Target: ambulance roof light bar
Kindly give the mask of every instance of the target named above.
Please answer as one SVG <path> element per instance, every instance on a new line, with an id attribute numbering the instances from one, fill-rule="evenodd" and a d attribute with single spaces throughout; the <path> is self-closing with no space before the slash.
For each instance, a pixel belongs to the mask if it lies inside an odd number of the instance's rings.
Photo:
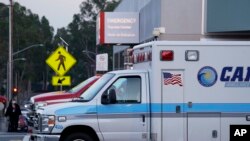
<path id="1" fill-rule="evenodd" d="M 174 52 L 171 50 L 162 50 L 160 53 L 160 60 L 163 61 L 173 61 L 174 57 Z"/>
<path id="2" fill-rule="evenodd" d="M 197 50 L 187 50 L 185 53 L 185 60 L 188 61 L 198 61 L 199 59 L 199 51 Z"/>

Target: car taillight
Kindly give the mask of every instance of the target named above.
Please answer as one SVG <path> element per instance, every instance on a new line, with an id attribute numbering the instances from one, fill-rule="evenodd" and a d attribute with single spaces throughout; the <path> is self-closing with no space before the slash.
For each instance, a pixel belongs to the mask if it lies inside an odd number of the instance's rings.
<path id="1" fill-rule="evenodd" d="M 172 50 L 162 50 L 160 54 L 160 57 L 161 61 L 173 61 L 174 57 L 174 54 Z"/>

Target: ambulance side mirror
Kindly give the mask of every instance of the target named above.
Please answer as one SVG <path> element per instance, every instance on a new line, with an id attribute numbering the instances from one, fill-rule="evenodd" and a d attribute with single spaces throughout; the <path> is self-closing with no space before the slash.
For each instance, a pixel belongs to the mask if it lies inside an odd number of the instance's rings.
<path id="1" fill-rule="evenodd" d="M 112 104 L 116 103 L 116 93 L 114 89 L 110 89 L 110 90 L 105 92 L 102 96 L 101 99 L 101 103 L 104 104 Z"/>

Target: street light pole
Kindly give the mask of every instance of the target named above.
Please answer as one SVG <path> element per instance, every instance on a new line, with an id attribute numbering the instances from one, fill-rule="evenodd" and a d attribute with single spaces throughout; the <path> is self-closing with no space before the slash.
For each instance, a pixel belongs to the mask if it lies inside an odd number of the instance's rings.
<path id="1" fill-rule="evenodd" d="M 10 1 L 9 10 L 9 46 L 8 67 L 7 83 L 8 87 L 6 88 L 8 88 L 7 95 L 8 100 L 12 99 L 11 98 L 12 90 L 12 85 L 13 67 L 12 65 L 13 55 L 15 55 L 28 49 L 35 46 L 43 46 L 42 44 L 34 45 L 28 47 L 13 54 L 12 55 L 13 51 L 13 37 L 12 39 L 13 35 L 13 0 L 8 0 Z"/>
<path id="2" fill-rule="evenodd" d="M 96 61 L 92 58 L 89 56 L 89 53 L 96 56 L 98 54 L 96 53 L 91 51 L 85 50 L 83 50 L 82 53 L 86 53 L 89 59 L 95 63 Z"/>
<path id="3" fill-rule="evenodd" d="M 9 51 L 9 53 L 8 70 L 7 68 L 8 72 L 8 76 L 7 83 L 8 81 L 7 85 L 8 83 L 7 87 L 8 85 L 8 91 L 7 96 L 10 101 L 11 97 L 13 84 L 12 82 L 14 81 L 12 79 L 13 75 L 13 61 L 14 61 L 17 59 L 13 60 L 13 56 L 25 51 L 33 47 L 45 46 L 42 44 L 35 44 L 30 46 L 29 46 L 23 49 L 16 52 L 12 53 L 12 48 L 10 53 Z M 23 60 L 22 58 L 21 60 Z"/>
<path id="4" fill-rule="evenodd" d="M 16 52 L 12 54 L 13 56 L 24 51 L 29 49 L 33 47 L 39 47 L 40 45 L 40 47 L 45 45 L 41 44 L 35 44 L 30 46 L 29 46 L 23 49 Z"/>
<path id="5" fill-rule="evenodd" d="M 97 53 L 91 51 L 85 50 L 83 50 L 82 53 L 89 53 L 95 55 L 97 55 Z"/>
<path id="6" fill-rule="evenodd" d="M 96 66 L 96 57 L 98 54 L 94 52 L 86 50 L 83 50 L 82 53 L 86 53 L 87 57 L 94 63 L 94 66 Z M 95 56 L 95 59 L 92 58 L 92 56 L 91 58 L 89 54 L 91 54 Z M 94 74 L 96 74 L 96 69 L 93 70 Z M 91 69 L 93 65 L 91 63 Z"/>
<path id="7" fill-rule="evenodd" d="M 7 96 L 9 101 L 11 98 L 11 93 L 12 91 L 11 92 L 12 86 L 12 63 L 9 62 L 12 62 L 12 56 L 13 58 L 12 53 L 12 36 L 13 30 L 12 32 L 13 26 L 13 4 L 12 0 L 10 0 L 9 11 L 9 53 L 8 68 L 9 72 L 8 75 L 9 73 L 8 78 L 8 91 Z"/>
<path id="8" fill-rule="evenodd" d="M 69 44 L 61 37 L 59 37 L 61 41 L 65 44 L 66 51 L 68 51 L 68 48 Z"/>

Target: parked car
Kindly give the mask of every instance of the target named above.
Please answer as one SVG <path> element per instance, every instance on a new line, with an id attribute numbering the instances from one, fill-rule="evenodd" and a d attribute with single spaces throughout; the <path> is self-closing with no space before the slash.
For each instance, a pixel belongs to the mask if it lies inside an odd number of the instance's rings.
<path id="1" fill-rule="evenodd" d="M 31 98 L 31 103 L 34 104 L 35 107 L 34 108 L 36 109 L 42 106 L 42 107 L 47 105 L 66 102 L 72 101 L 72 99 L 77 98 L 86 90 L 100 78 L 100 76 L 92 76 L 71 89 L 67 91 L 60 91 L 48 93 L 38 95 Z"/>
<path id="2" fill-rule="evenodd" d="M 32 104 L 29 99 L 28 100 L 24 100 L 22 104 L 24 108 L 29 109 L 31 104 Z"/>
<path id="3" fill-rule="evenodd" d="M 18 126 L 17 130 L 23 132 L 27 132 L 28 130 L 28 122 L 27 118 L 23 115 L 20 115 L 19 117 Z"/>
<path id="4" fill-rule="evenodd" d="M 35 113 L 38 109 L 47 105 L 55 104 L 58 103 L 69 102 L 76 98 L 80 97 L 81 94 L 85 91 L 92 85 L 101 77 L 100 75 L 96 75 L 89 78 L 79 84 L 71 89 L 67 91 L 61 91 L 46 93 L 37 95 L 30 98 L 30 103 L 31 103 L 30 107 L 32 110 L 32 112 L 29 117 L 30 117 L 31 123 L 32 121 L 32 124 L 36 117 Z"/>
<path id="5" fill-rule="evenodd" d="M 0 111 L 4 110 L 5 106 L 6 108 L 7 98 L 5 96 L 0 96 Z"/>
<path id="6" fill-rule="evenodd" d="M 21 112 L 24 117 L 26 118 L 28 126 L 32 126 L 32 123 L 30 119 L 30 113 L 31 113 L 33 112 L 29 109 L 25 108 L 21 108 Z"/>
<path id="7" fill-rule="evenodd" d="M 7 98 L 5 96 L 1 96 L 0 94 L 0 102 L 2 103 L 6 103 L 7 102 Z"/>

